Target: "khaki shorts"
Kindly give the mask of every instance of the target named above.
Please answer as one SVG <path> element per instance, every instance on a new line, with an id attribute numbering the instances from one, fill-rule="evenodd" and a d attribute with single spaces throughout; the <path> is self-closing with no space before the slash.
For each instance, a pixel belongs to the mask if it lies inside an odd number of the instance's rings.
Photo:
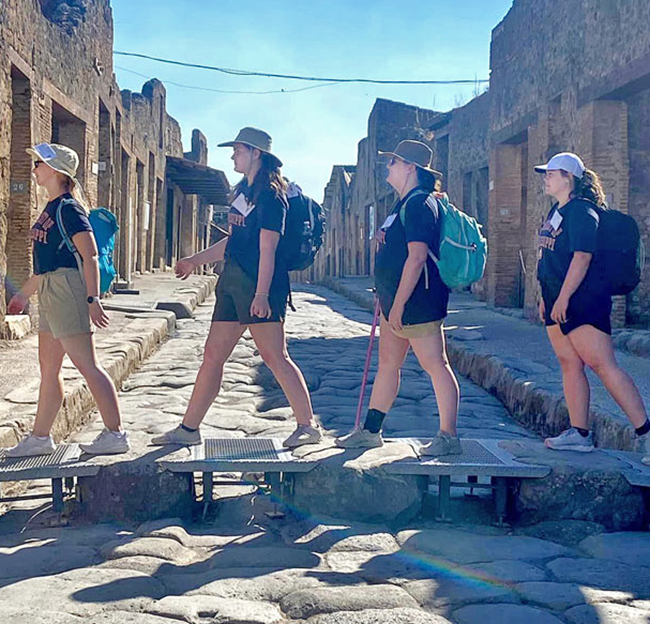
<path id="1" fill-rule="evenodd" d="M 402 330 L 392 330 L 395 335 L 401 338 L 408 339 L 414 339 L 426 337 L 440 333 L 443 323 L 443 319 L 440 320 L 424 323 L 403 326 Z"/>
<path id="2" fill-rule="evenodd" d="M 39 312 L 39 332 L 50 332 L 55 339 L 78 334 L 89 333 L 93 331 L 90 320 L 86 289 L 78 269 L 72 268 L 62 268 L 41 275 L 38 290 Z"/>

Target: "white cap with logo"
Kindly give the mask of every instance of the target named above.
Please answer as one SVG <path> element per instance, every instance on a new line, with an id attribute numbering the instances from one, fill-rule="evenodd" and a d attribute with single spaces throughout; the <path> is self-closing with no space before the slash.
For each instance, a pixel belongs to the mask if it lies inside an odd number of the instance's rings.
<path id="1" fill-rule="evenodd" d="M 582 177 L 586 169 L 584 164 L 580 157 L 573 153 L 565 152 L 554 155 L 546 165 L 539 165 L 534 167 L 534 170 L 539 173 L 545 173 L 546 171 L 561 170 L 570 173 L 578 178 Z"/>

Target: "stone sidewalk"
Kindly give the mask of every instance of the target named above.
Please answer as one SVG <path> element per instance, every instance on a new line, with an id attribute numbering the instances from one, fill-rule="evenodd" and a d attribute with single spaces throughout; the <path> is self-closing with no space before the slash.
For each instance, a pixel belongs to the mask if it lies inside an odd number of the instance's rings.
<path id="1" fill-rule="evenodd" d="M 543 327 L 513 315 L 507 315 L 491 309 L 467 293 L 453 293 L 451 299 L 446 325 L 450 357 L 455 370 L 484 388 L 497 398 L 521 424 L 542 436 L 554 435 L 568 426 L 568 413 L 564 402 L 560 369 Z M 592 372 L 588 370 L 591 388 L 591 410 L 596 446 L 633 451 L 637 450 L 634 432 L 628 420 Z M 372 278 L 363 277 L 328 279 L 327 285 L 367 309 L 373 310 Z M 650 411 L 650 358 L 632 354 L 628 351 L 618 351 L 617 360 L 634 379 Z M 637 353 L 644 353 L 647 332 L 621 330 L 615 338 L 621 346 L 634 347 Z"/>
<path id="2" fill-rule="evenodd" d="M 118 387 L 164 341 L 175 326 L 176 320 L 173 312 L 153 309 L 155 303 L 161 301 L 181 304 L 191 310 L 211 293 L 216 283 L 216 276 L 193 276 L 185 282 L 178 281 L 171 273 L 156 273 L 135 277 L 135 288 L 140 289 L 140 295 L 115 295 L 104 301 L 111 321 L 108 328 L 96 330 L 95 337 L 99 359 Z M 38 335 L 34 333 L 19 341 L 1 343 L 0 351 L 0 447 L 12 446 L 30 429 L 36 410 L 39 381 L 38 356 Z M 64 404 L 55 424 L 54 433 L 57 440 L 64 439 L 86 423 L 94 402 L 82 378 L 66 356 L 63 366 L 65 389 Z"/>

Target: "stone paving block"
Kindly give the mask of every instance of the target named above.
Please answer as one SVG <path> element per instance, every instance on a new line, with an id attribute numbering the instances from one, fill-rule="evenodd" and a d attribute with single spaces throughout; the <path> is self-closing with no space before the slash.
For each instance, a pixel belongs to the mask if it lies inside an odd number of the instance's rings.
<path id="1" fill-rule="evenodd" d="M 82 546 L 77 546 L 72 550 L 69 545 L 62 546 L 56 545 L 33 546 L 26 544 L 21 546 L 8 548 L 0 548 L 0 578 L 10 578 L 19 579 L 56 574 L 65 571 L 92 565 L 99 561 L 98 552 L 93 548 Z"/>
<path id="2" fill-rule="evenodd" d="M 452 616 L 456 624 L 535 624 L 564 624 L 558 617 L 540 609 L 523 605 L 499 604 L 497 605 L 474 605 L 463 607 L 453 612 Z"/>
<path id="3" fill-rule="evenodd" d="M 570 582 L 601 589 L 628 592 L 632 592 L 639 598 L 650 598 L 650 570 L 644 567 L 632 566 L 615 561 L 603 559 L 569 558 L 559 558 L 547 564 L 547 567 L 560 582 Z"/>
<path id="4" fill-rule="evenodd" d="M 452 578 L 426 579 L 409 582 L 402 587 L 417 600 L 419 604 L 427 608 L 456 607 L 467 604 L 484 603 L 518 603 L 519 599 L 514 591 L 508 586 L 481 581 L 468 576 L 464 577 L 460 574 Z"/>
<path id="5" fill-rule="evenodd" d="M 36 611 L 32 610 L 27 607 L 19 608 L 10 608 L 6 609 L 0 614 L 5 622 L 12 624 L 83 624 L 82 619 L 73 615 L 60 612 L 50 611 Z"/>
<path id="6" fill-rule="evenodd" d="M 570 550 L 558 544 L 529 537 L 478 535 L 452 529 L 415 531 L 411 530 L 398 533 L 397 539 L 403 549 L 408 552 L 421 552 L 439 556 L 460 563 L 476 563 L 493 561 L 498 559 L 529 560 L 545 559 L 570 554 Z"/>
<path id="7" fill-rule="evenodd" d="M 306 624 L 450 624 L 450 621 L 442 616 L 425 612 L 417 609 L 407 608 L 398 608 L 396 609 L 371 609 L 354 612 L 341 612 L 315 616 L 308 619 Z"/>
<path id="8" fill-rule="evenodd" d="M 300 590 L 289 594 L 282 599 L 280 603 L 281 610 L 291 619 L 304 619 L 318 614 L 342 611 L 361 611 L 367 609 L 389 609 L 401 607 L 417 607 L 417 602 L 403 589 L 390 585 L 373 585 L 357 587 L 326 587 Z"/>
<path id="9" fill-rule="evenodd" d="M 525 562 L 513 560 L 504 560 L 464 566 L 466 570 L 474 573 L 487 580 L 500 581 L 504 583 L 517 583 L 533 581 L 542 581 L 546 579 L 546 572 L 539 567 Z"/>
<path id="10" fill-rule="evenodd" d="M 209 568 L 274 568 L 314 568 L 320 564 L 320 557 L 304 550 L 278 547 L 261 547 L 231 546 L 212 553 L 208 562 Z"/>
<path id="11" fill-rule="evenodd" d="M 283 614 L 278 607 L 273 604 L 228 598 L 228 599 L 196 594 L 191 596 L 168 596 L 147 608 L 148 612 L 160 616 L 193 624 L 206 620 L 214 624 L 240 624 L 244 622 L 248 624 L 279 624 L 285 621 Z"/>
<path id="12" fill-rule="evenodd" d="M 564 616 L 569 624 L 648 624 L 650 621 L 650 610 L 643 610 L 628 606 L 608 604 L 591 605 L 577 606 L 565 612 Z"/>
<path id="13" fill-rule="evenodd" d="M 515 590 L 518 594 L 524 603 L 529 603 L 557 611 L 563 611 L 574 606 L 584 604 L 586 601 L 580 587 L 576 584 L 548 582 L 526 582 L 515 585 Z"/>
<path id="14" fill-rule="evenodd" d="M 59 611 L 82 617 L 113 610 L 134 612 L 143 611 L 144 607 L 163 597 L 165 589 L 160 582 L 148 576 L 134 571 L 91 568 L 80 568 L 55 575 L 28 579 L 12 583 L 10 591 L 0 592 L 0 614 L 11 608 L 16 609 L 23 608 L 28 604 L 30 609 L 46 611 L 55 605 Z M 121 620 L 112 620 L 117 624 Z M 84 624 L 89 620 L 84 619 Z"/>
<path id="15" fill-rule="evenodd" d="M 96 566 L 99 569 L 130 570 L 151 576 L 154 576 L 164 570 L 166 565 L 170 565 L 166 561 L 157 557 L 138 555 L 134 556 L 127 556 L 115 559 L 109 559 Z M 182 571 L 182 567 L 176 565 L 177 571 Z"/>
<path id="16" fill-rule="evenodd" d="M 586 537 L 599 534 L 604 532 L 605 528 L 602 524 L 579 520 L 563 519 L 561 520 L 550 520 L 527 526 L 517 527 L 514 529 L 516 534 L 548 540 L 559 543 L 565 546 L 573 548 L 578 546 Z"/>
<path id="17" fill-rule="evenodd" d="M 122 540 L 115 542 L 108 543 L 102 548 L 101 553 L 106 559 L 116 559 L 124 557 L 141 556 L 153 557 L 174 563 L 183 564 L 191 563 L 197 559 L 197 553 L 183 546 L 175 540 L 159 537 L 144 537 L 127 540 L 126 542 Z"/>
<path id="18" fill-rule="evenodd" d="M 373 583 L 386 581 L 399 584 L 409 580 L 423 579 L 431 577 L 440 568 L 446 568 L 449 564 L 445 562 L 428 560 L 424 557 L 417 557 L 401 552 L 394 552 L 384 553 L 355 551 L 357 552 L 334 552 L 325 554 L 325 561 L 333 571 L 343 574 L 355 574 L 369 582 Z"/>
<path id="19" fill-rule="evenodd" d="M 613 560 L 631 565 L 650 567 L 650 533 L 644 532 L 623 532 L 597 535 L 591 536 L 580 542 L 579 547 L 588 554 L 595 557 Z"/>

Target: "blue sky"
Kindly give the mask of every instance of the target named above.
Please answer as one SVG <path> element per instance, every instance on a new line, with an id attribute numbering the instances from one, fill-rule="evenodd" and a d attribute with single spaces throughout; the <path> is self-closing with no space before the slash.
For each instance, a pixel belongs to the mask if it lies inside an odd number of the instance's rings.
<path id="1" fill-rule="evenodd" d="M 512 0 L 437 0 L 409 3 L 396 0 L 330 0 L 326 2 L 249 0 L 112 0 L 115 28 L 115 49 L 202 64 L 275 73 L 336 77 L 358 77 L 397 80 L 442 80 L 488 78 L 489 50 L 491 31 L 511 7 Z M 285 162 L 284 173 L 320 202 L 333 164 L 356 164 L 357 144 L 367 133 L 367 118 L 376 98 L 380 97 L 438 110 L 448 110 L 469 100 L 477 86 L 330 85 L 300 92 L 265 95 L 227 94 L 185 89 L 170 85 L 168 81 L 214 89 L 256 91 L 301 88 L 310 83 L 255 77 L 242 77 L 159 64 L 152 61 L 115 56 L 115 69 L 120 87 L 139 91 L 145 79 L 131 71 L 166 82 L 168 111 L 180 122 L 187 151 L 192 129 L 198 126 L 208 138 L 210 165 L 224 170 L 231 182 L 237 181 L 230 159 L 231 149 L 217 148 L 216 143 L 234 138 L 240 126 L 251 125 L 265 129 L 273 136 L 275 153 Z"/>

